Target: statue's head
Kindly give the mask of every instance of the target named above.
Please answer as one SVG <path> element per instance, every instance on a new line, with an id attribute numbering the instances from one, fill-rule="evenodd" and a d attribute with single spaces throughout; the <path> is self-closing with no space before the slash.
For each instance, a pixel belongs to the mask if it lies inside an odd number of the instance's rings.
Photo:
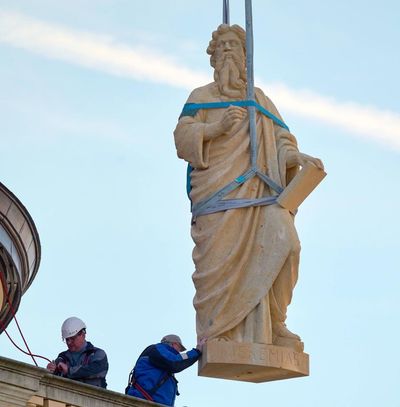
<path id="1" fill-rule="evenodd" d="M 216 59 L 219 55 L 218 51 L 216 54 L 217 49 L 219 50 L 222 45 L 223 38 L 229 33 L 233 34 L 238 42 L 238 44 L 241 48 L 244 56 L 245 56 L 246 42 L 246 35 L 245 30 L 236 24 L 231 26 L 226 24 L 221 24 L 212 34 L 212 38 L 207 49 L 207 53 L 212 56 L 210 58 L 210 64 L 214 69 L 216 64 Z"/>
<path id="2" fill-rule="evenodd" d="M 212 38 L 206 51 L 210 56 L 210 63 L 214 70 L 214 77 L 215 81 L 218 85 L 221 92 L 225 97 L 239 99 L 245 97 L 246 79 L 246 51 L 245 47 L 246 43 L 246 33 L 240 26 L 236 25 L 230 26 L 226 24 L 222 24 L 212 34 Z"/>

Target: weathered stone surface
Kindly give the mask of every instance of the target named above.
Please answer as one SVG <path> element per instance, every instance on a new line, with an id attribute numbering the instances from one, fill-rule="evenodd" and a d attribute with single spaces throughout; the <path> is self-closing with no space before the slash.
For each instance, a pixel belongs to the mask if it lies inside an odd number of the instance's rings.
<path id="1" fill-rule="evenodd" d="M 228 350 L 235 342 L 244 346 L 253 346 L 253 351 L 266 344 L 272 349 L 289 348 L 285 354 L 303 355 L 304 345 L 299 335 L 290 331 L 286 325 L 287 312 L 298 277 L 300 246 L 292 212 L 315 184 L 316 176 L 324 173 L 322 161 L 299 151 L 297 140 L 283 122 L 278 110 L 261 89 L 255 87 L 254 94 L 247 94 L 246 59 L 246 33 L 240 26 L 221 24 L 214 33 L 207 49 L 214 72 L 214 81 L 192 90 L 174 132 L 178 157 L 188 162 L 193 169 L 190 178 L 192 209 L 191 235 L 195 244 L 193 255 L 195 270 L 192 276 L 196 291 L 193 303 L 196 310 L 196 328 L 198 338 L 227 340 Z M 235 353 L 220 347 L 222 354 L 215 352 L 216 361 L 211 359 L 216 342 L 210 342 L 204 364 L 200 370 L 201 374 L 218 374 L 224 370 L 223 363 L 229 365 L 227 378 L 245 380 L 260 376 L 260 380 L 274 380 L 274 375 L 263 374 L 256 363 L 257 374 L 246 376 L 245 369 L 253 365 L 251 361 L 237 361 Z M 269 361 L 265 367 L 278 374 L 276 369 L 286 370 L 285 376 L 307 374 L 308 368 L 302 366 L 298 372 L 295 366 L 288 369 L 269 366 Z M 287 208 L 276 203 L 277 196 L 287 187 Z M 247 98 L 254 99 L 261 108 L 242 107 Z M 302 174 L 295 177 L 302 166 Z"/>
<path id="2" fill-rule="evenodd" d="M 204 346 L 202 358 L 199 362 L 199 375 L 203 376 L 259 383 L 269 381 L 299 377 L 309 375 L 309 354 L 297 352 L 292 349 L 273 345 L 244 343 L 220 340 L 211 340 Z"/>
<path id="3" fill-rule="evenodd" d="M 157 406 L 158 404 L 128 396 L 115 392 L 52 375 L 46 369 L 40 368 L 10 359 L 0 357 L 0 407 L 39 406 L 39 407 L 52 406 L 101 407 L 136 407 Z"/>

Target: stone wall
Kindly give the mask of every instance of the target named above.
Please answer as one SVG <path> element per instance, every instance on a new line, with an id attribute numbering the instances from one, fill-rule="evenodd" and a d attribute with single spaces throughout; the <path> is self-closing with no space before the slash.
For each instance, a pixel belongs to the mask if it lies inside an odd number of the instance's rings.
<path id="1" fill-rule="evenodd" d="M 14 360 L 0 357 L 0 407 L 118 407 L 140 407 L 161 406 L 158 404 L 128 396 L 120 393 L 92 386 L 52 375 L 47 370 Z"/>

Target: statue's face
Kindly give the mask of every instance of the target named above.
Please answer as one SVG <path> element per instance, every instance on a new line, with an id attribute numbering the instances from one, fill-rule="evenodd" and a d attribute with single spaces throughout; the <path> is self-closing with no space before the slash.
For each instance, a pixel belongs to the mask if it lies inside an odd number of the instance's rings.
<path id="1" fill-rule="evenodd" d="M 238 36 L 233 32 L 230 31 L 220 35 L 218 39 L 215 51 L 215 55 L 216 61 L 231 57 L 234 53 L 239 59 L 244 59 L 244 51 L 240 40 Z"/>
<path id="2" fill-rule="evenodd" d="M 233 31 L 229 31 L 219 35 L 216 40 L 212 63 L 214 67 L 214 79 L 217 84 L 222 96 L 229 98 L 241 99 L 245 96 L 246 86 L 246 70 L 245 51 L 238 35 Z"/>

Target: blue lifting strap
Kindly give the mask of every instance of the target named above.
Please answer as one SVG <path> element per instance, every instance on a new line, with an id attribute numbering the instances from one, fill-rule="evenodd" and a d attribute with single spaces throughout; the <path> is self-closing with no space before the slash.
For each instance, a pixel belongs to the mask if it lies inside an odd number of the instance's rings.
<path id="1" fill-rule="evenodd" d="M 200 109 L 209 109 L 226 108 L 232 105 L 234 106 L 245 107 L 253 106 L 267 117 L 274 121 L 278 125 L 283 128 L 289 131 L 289 127 L 281 120 L 262 106 L 256 102 L 252 100 L 240 100 L 238 101 L 212 102 L 204 103 L 186 103 L 183 108 L 180 117 L 189 116 L 193 117 Z"/>
<path id="2" fill-rule="evenodd" d="M 258 168 L 252 168 L 204 200 L 192 206 L 192 213 L 194 217 L 226 210 L 230 209 L 254 206 L 269 205 L 276 202 L 276 196 L 272 196 L 256 199 L 232 199 L 222 200 L 225 196 L 248 180 L 256 175 L 260 177 L 263 181 L 279 194 L 283 191 L 282 187 L 278 185 L 270 178 L 267 175 L 260 172 Z M 242 107 L 254 106 L 260 112 L 272 120 L 276 124 L 289 131 L 288 126 L 281 120 L 258 103 L 252 100 L 241 100 L 239 101 L 211 102 L 205 103 L 186 103 L 179 118 L 186 116 L 194 117 L 200 109 L 211 109 L 226 108 L 232 105 Z M 191 182 L 191 174 L 193 167 L 188 163 L 187 174 L 187 180 L 186 187 L 188 196 L 190 200 Z"/>

